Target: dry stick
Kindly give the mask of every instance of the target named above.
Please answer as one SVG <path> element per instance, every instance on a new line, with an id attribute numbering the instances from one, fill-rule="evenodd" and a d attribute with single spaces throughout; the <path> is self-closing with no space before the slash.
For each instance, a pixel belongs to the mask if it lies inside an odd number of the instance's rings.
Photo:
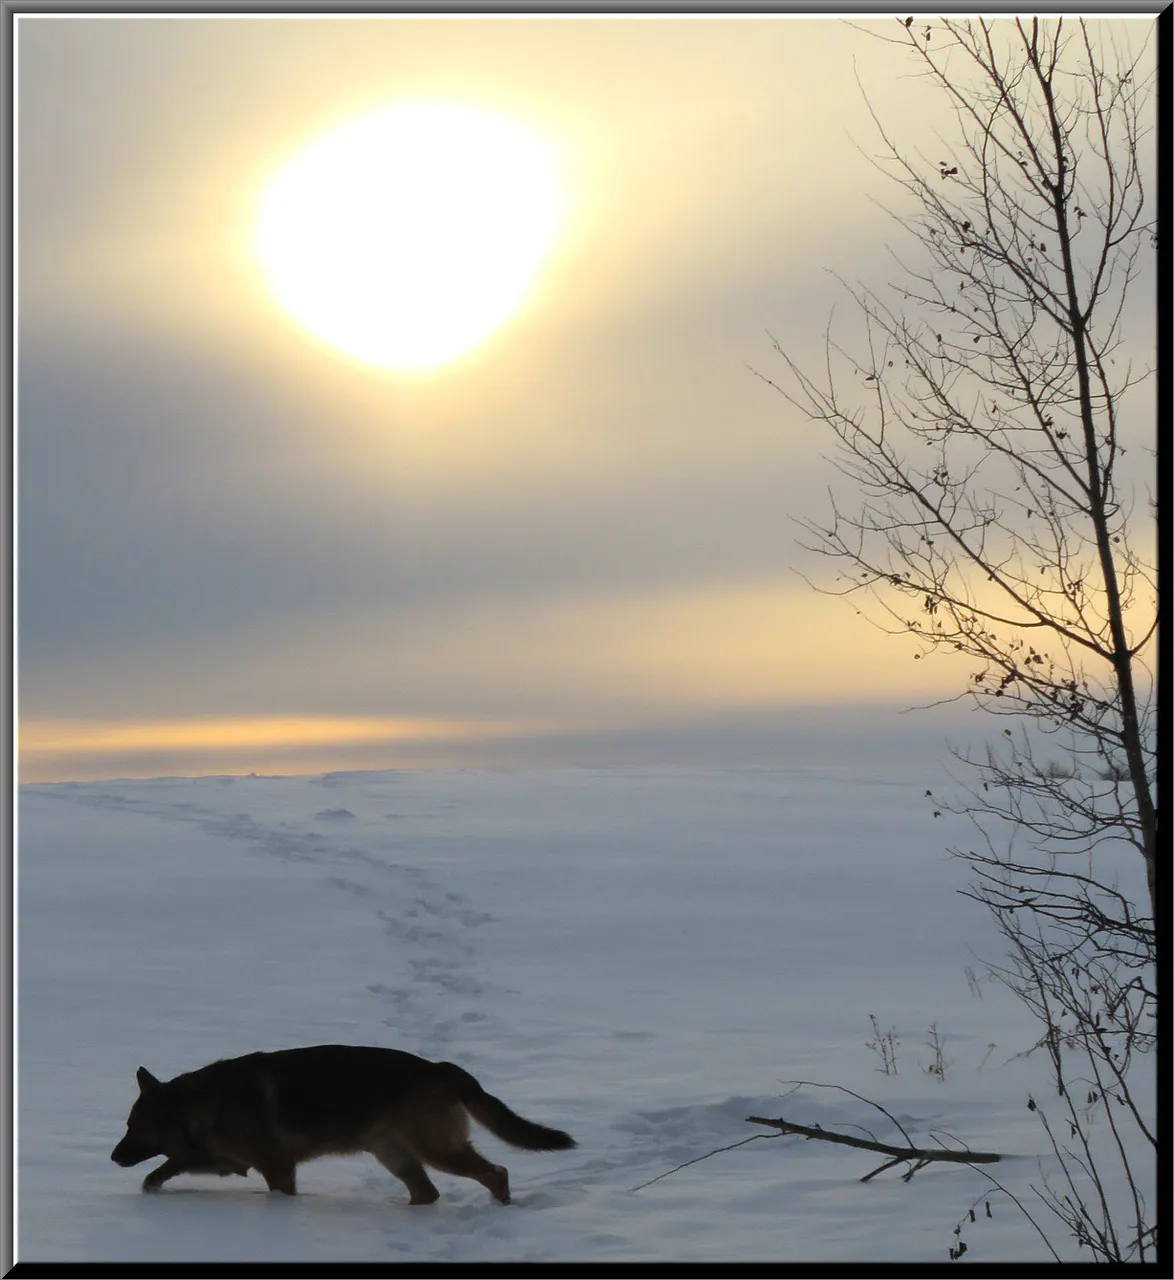
<path id="1" fill-rule="evenodd" d="M 752 1116 L 746 1118 L 747 1122 L 759 1123 L 779 1128 L 783 1132 L 771 1134 L 757 1134 L 732 1144 L 718 1148 L 679 1165 L 629 1190 L 629 1194 L 638 1191 L 685 1168 L 716 1155 L 762 1139 L 773 1139 L 792 1133 L 880 1152 L 896 1157 L 860 1179 L 866 1182 L 879 1173 L 903 1161 L 916 1159 L 917 1163 L 903 1178 L 907 1182 L 915 1172 L 935 1159 L 961 1163 L 989 1163 L 1001 1160 L 1002 1156 L 996 1153 L 962 1151 L 954 1152 L 944 1150 L 928 1151 L 914 1147 L 903 1126 L 881 1105 L 843 1086 L 802 1080 L 788 1080 L 781 1083 L 794 1085 L 791 1094 L 803 1085 L 840 1090 L 882 1112 L 898 1128 L 909 1144 L 907 1148 L 894 1147 L 875 1141 L 854 1138 L 816 1128 L 811 1129 L 778 1119 L 766 1119 Z"/>
<path id="2" fill-rule="evenodd" d="M 784 1080 L 779 1083 L 790 1084 L 797 1087 L 790 1092 L 795 1093 L 799 1087 L 805 1086 L 836 1090 L 844 1093 L 876 1109 L 889 1120 L 905 1139 L 911 1149 L 913 1146 L 912 1139 L 898 1120 L 885 1108 L 880 1104 L 842 1085 L 802 1080 Z"/>
<path id="3" fill-rule="evenodd" d="M 845 1093 L 877 1110 L 891 1122 L 908 1144 L 907 1148 L 889 1147 L 879 1143 L 870 1135 L 871 1143 L 841 1135 L 837 1138 L 830 1137 L 827 1132 L 817 1127 L 817 1131 L 827 1140 L 838 1140 L 847 1144 L 880 1151 L 896 1157 L 863 1177 L 860 1181 L 865 1182 L 897 1164 L 908 1161 L 913 1165 L 902 1177 L 907 1182 L 929 1161 L 924 1157 L 925 1153 L 915 1147 L 909 1134 L 893 1114 L 880 1104 L 842 1085 L 804 1080 L 785 1080 L 780 1082 L 795 1086 L 786 1096 L 790 1096 L 804 1086 L 830 1089 Z M 749 1117 L 751 1121 L 774 1124 L 779 1122 Z M 966 1163 L 965 1150 L 957 1154 L 963 1157 L 958 1162 Z M 997 1161 L 1000 1157 L 994 1153 L 984 1153 Z M 792 1126 L 792 1133 L 800 1127 Z"/>
<path id="4" fill-rule="evenodd" d="M 878 1152 L 895 1158 L 861 1179 L 865 1181 L 895 1164 L 905 1160 L 917 1162 L 905 1177 L 907 1181 L 917 1170 L 934 1161 L 943 1161 L 970 1165 L 999 1162 L 1003 1157 L 999 1153 L 965 1150 L 959 1151 L 919 1148 L 912 1145 L 903 1148 L 825 1130 L 817 1126 L 812 1127 L 797 1124 L 778 1118 L 771 1119 L 748 1115 L 747 1122 L 773 1126 L 785 1134 L 791 1134 Z"/>

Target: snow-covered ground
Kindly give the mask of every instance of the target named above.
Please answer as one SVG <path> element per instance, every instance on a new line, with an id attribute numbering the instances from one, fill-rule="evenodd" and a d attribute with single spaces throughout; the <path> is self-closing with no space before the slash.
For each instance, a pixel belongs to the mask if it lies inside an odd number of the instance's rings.
<path id="1" fill-rule="evenodd" d="M 298 777 L 221 777 L 23 786 L 17 807 L 17 1260 L 620 1260 L 946 1261 L 961 1218 L 971 1260 L 1048 1260 L 1031 1224 L 973 1168 L 933 1165 L 905 1184 L 898 1169 L 861 1183 L 879 1156 L 778 1135 L 709 1158 L 635 1191 L 676 1166 L 763 1131 L 744 1122 L 751 1113 L 826 1126 L 851 1122 L 890 1138 L 885 1118 L 842 1092 L 785 1084 L 795 1079 L 844 1085 L 886 1106 L 915 1137 L 1010 1153 L 994 1174 L 1040 1213 L 1062 1254 L 1075 1254 L 1032 1197 L 1047 1139 L 1025 1101 L 1048 1092 L 1041 1055 L 1013 1059 L 1035 1036 L 1021 1008 L 993 984 L 974 994 L 966 972 L 999 949 L 985 914 L 958 894 L 964 871 L 942 851 L 958 830 L 933 817 L 923 784 L 894 765 L 869 768 L 377 772 Z M 223 1056 L 325 1042 L 382 1044 L 459 1062 L 524 1116 L 570 1130 L 575 1151 L 515 1152 L 480 1130 L 478 1145 L 510 1170 L 515 1203 L 501 1208 L 475 1183 L 438 1174 L 439 1203 L 409 1209 L 404 1188 L 366 1155 L 303 1165 L 296 1199 L 267 1194 L 261 1178 L 179 1177 L 157 1196 L 138 1191 L 146 1166 L 122 1170 L 108 1159 L 136 1093 L 137 1065 L 166 1078 Z M 896 1075 L 879 1072 L 869 1015 L 898 1038 Z M 945 1043 L 945 1079 L 928 1074 L 930 1024 Z"/>

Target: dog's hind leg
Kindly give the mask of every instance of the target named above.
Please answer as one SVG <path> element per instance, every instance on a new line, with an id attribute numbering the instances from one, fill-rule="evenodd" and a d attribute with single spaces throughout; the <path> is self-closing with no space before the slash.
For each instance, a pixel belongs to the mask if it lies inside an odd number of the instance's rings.
<path id="1" fill-rule="evenodd" d="M 296 1195 L 296 1165 L 294 1161 L 281 1162 L 275 1161 L 262 1166 L 258 1166 L 258 1170 L 265 1180 L 270 1191 L 279 1191 L 290 1196 Z"/>
<path id="2" fill-rule="evenodd" d="M 430 1179 L 424 1167 L 418 1159 L 398 1143 L 388 1139 L 383 1139 L 368 1148 L 380 1163 L 394 1176 L 406 1185 L 410 1193 L 410 1205 L 434 1203 L 439 1197 L 440 1193 Z"/>
<path id="3" fill-rule="evenodd" d="M 423 1159 L 431 1166 L 444 1172 L 478 1181 L 502 1204 L 510 1204 L 508 1172 L 504 1166 L 492 1164 L 469 1141 L 456 1149 L 446 1149 L 431 1147 L 420 1152 Z"/>

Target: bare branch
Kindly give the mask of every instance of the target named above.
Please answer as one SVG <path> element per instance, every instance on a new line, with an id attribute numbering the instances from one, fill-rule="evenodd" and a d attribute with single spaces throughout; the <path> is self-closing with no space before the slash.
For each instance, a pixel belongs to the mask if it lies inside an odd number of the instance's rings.
<path id="1" fill-rule="evenodd" d="M 860 1181 L 867 1181 L 884 1170 L 906 1160 L 914 1165 L 904 1177 L 907 1182 L 917 1170 L 932 1162 L 971 1164 L 995 1163 L 1004 1158 L 1000 1153 L 976 1151 L 965 1148 L 956 1151 L 943 1148 L 921 1148 L 911 1145 L 901 1147 L 822 1129 L 819 1125 L 807 1126 L 791 1122 L 781 1118 L 765 1118 L 749 1115 L 746 1122 L 772 1126 L 785 1135 L 795 1135 L 889 1155 L 895 1158 L 863 1177 Z"/>

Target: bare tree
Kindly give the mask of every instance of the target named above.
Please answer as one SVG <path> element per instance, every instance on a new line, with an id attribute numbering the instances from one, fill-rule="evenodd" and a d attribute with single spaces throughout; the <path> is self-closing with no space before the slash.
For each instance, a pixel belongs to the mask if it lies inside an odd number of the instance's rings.
<path id="1" fill-rule="evenodd" d="M 981 837 L 975 849 L 953 850 L 972 870 L 969 894 L 992 911 L 1008 947 L 1008 961 L 992 969 L 1037 1015 L 1064 1113 L 1062 1126 L 1042 1116 L 1065 1183 L 1038 1193 L 1082 1244 L 1103 1260 L 1149 1259 L 1157 1245 L 1153 1212 L 1143 1198 L 1155 1129 L 1132 1083 L 1134 1061 L 1153 1043 L 1157 833 L 1153 652 L 1158 613 L 1152 545 L 1153 497 L 1137 516 L 1121 460 L 1127 451 L 1126 398 L 1153 371 L 1131 360 L 1130 342 L 1153 345 L 1152 297 L 1127 305 L 1151 266 L 1156 239 L 1144 189 L 1152 82 L 1105 28 L 1061 20 L 900 21 L 893 37 L 940 92 L 951 131 L 934 158 L 900 150 L 875 115 L 883 152 L 875 161 L 905 192 L 894 218 L 912 236 L 913 255 L 886 292 L 845 284 L 861 327 L 854 348 L 826 331 L 826 368 L 812 378 L 776 343 L 790 376 L 778 388 L 790 403 L 834 435 L 834 463 L 856 488 L 851 510 L 833 500 L 827 520 L 804 522 L 809 547 L 842 562 L 834 592 L 871 598 L 883 629 L 915 639 L 919 656 L 943 649 L 969 659 L 970 678 L 957 697 L 1019 722 L 982 755 L 955 752 L 972 770 L 962 799 L 945 806 L 970 815 Z"/>

